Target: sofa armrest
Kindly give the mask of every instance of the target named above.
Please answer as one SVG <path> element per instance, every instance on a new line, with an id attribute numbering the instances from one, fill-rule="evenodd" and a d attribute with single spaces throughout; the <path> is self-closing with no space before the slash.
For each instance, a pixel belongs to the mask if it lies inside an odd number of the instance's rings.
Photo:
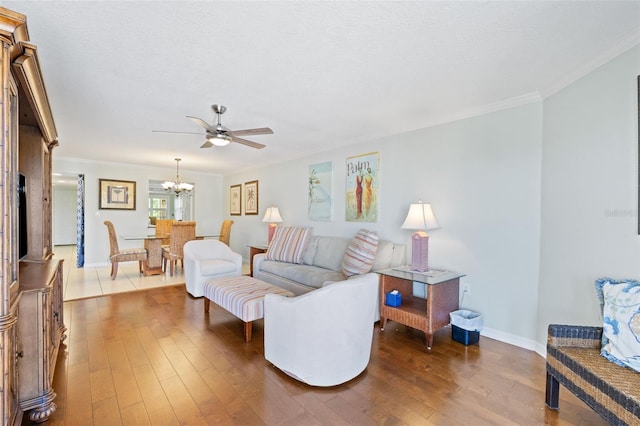
<path id="1" fill-rule="evenodd" d="M 254 276 L 261 270 L 261 266 L 264 261 L 265 261 L 266 257 L 266 253 L 260 253 L 253 256 L 253 265 L 252 267 Z"/>
<path id="2" fill-rule="evenodd" d="M 550 324 L 548 328 L 548 338 L 547 343 L 549 347 L 570 347 L 593 348 L 600 349 L 602 340 L 602 327 L 566 325 Z"/>

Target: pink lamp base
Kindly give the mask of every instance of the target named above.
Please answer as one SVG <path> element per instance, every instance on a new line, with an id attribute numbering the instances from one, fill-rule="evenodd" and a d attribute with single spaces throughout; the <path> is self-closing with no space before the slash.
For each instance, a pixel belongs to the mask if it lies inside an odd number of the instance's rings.
<path id="1" fill-rule="evenodd" d="M 273 238 L 277 224 L 273 223 L 270 223 L 268 227 L 268 244 L 270 244 Z"/>
<path id="2" fill-rule="evenodd" d="M 411 269 L 415 271 L 421 272 L 425 272 L 429 270 L 428 263 L 428 240 L 429 238 L 427 233 L 423 231 L 418 231 L 412 235 L 412 260 Z"/>

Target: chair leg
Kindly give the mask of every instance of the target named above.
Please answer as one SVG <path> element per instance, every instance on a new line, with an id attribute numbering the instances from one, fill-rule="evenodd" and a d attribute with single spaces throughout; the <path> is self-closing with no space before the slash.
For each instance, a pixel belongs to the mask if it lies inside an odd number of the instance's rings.
<path id="1" fill-rule="evenodd" d="M 174 273 L 174 269 L 176 262 L 175 260 L 171 260 L 170 263 L 170 276 L 173 277 Z"/>
<path id="2" fill-rule="evenodd" d="M 111 279 L 114 280 L 115 280 L 117 275 L 118 269 L 118 262 L 112 262 L 111 265 Z"/>
<path id="3" fill-rule="evenodd" d="M 143 274 L 144 271 L 143 266 L 143 261 L 139 261 L 139 273 L 142 274 Z"/>
<path id="4" fill-rule="evenodd" d="M 545 402 L 549 408 L 557 410 L 559 407 L 559 382 L 547 371 L 546 383 Z"/>

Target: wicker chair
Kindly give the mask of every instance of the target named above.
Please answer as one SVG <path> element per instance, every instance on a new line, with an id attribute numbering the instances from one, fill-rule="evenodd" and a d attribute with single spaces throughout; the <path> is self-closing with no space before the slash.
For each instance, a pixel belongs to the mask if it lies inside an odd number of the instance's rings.
<path id="1" fill-rule="evenodd" d="M 231 227 L 234 222 L 233 220 L 224 220 L 222 223 L 221 227 L 219 240 L 228 246 L 230 245 L 230 235 Z"/>
<path id="2" fill-rule="evenodd" d="M 155 233 L 156 237 L 162 237 L 162 245 L 167 247 L 170 243 L 170 238 L 169 238 L 174 220 L 168 219 L 157 219 L 155 226 Z"/>
<path id="3" fill-rule="evenodd" d="M 119 262 L 138 261 L 139 263 L 139 269 L 142 274 L 143 271 L 143 262 L 147 260 L 147 253 L 146 249 L 142 248 L 119 249 L 118 244 L 117 237 L 114 226 L 111 221 L 104 221 L 104 223 L 107 227 L 108 231 L 110 247 L 111 279 L 115 280 L 117 275 Z"/>
<path id="4" fill-rule="evenodd" d="M 163 248 L 163 270 L 166 271 L 167 262 L 169 262 L 170 270 L 170 276 L 173 276 L 174 270 L 177 260 L 180 260 L 184 269 L 184 260 L 183 247 L 186 242 L 196 239 L 195 232 L 196 222 L 192 221 L 175 221 L 172 225 L 169 246 Z"/>

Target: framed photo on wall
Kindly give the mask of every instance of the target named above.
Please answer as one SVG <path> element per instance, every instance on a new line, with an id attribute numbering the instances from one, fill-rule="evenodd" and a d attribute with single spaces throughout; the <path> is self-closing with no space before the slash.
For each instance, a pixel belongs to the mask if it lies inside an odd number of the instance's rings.
<path id="1" fill-rule="evenodd" d="M 135 199 L 136 197 L 136 181 L 129 181 L 106 179 L 99 179 L 99 209 L 120 210 L 136 210 L 136 204 Z"/>
<path id="2" fill-rule="evenodd" d="M 258 215 L 258 195 L 259 197 L 258 188 L 258 180 L 247 182 L 244 184 L 245 200 L 245 215 Z"/>
<path id="3" fill-rule="evenodd" d="M 230 215 L 241 215 L 242 197 L 242 188 L 240 184 L 230 186 Z"/>

